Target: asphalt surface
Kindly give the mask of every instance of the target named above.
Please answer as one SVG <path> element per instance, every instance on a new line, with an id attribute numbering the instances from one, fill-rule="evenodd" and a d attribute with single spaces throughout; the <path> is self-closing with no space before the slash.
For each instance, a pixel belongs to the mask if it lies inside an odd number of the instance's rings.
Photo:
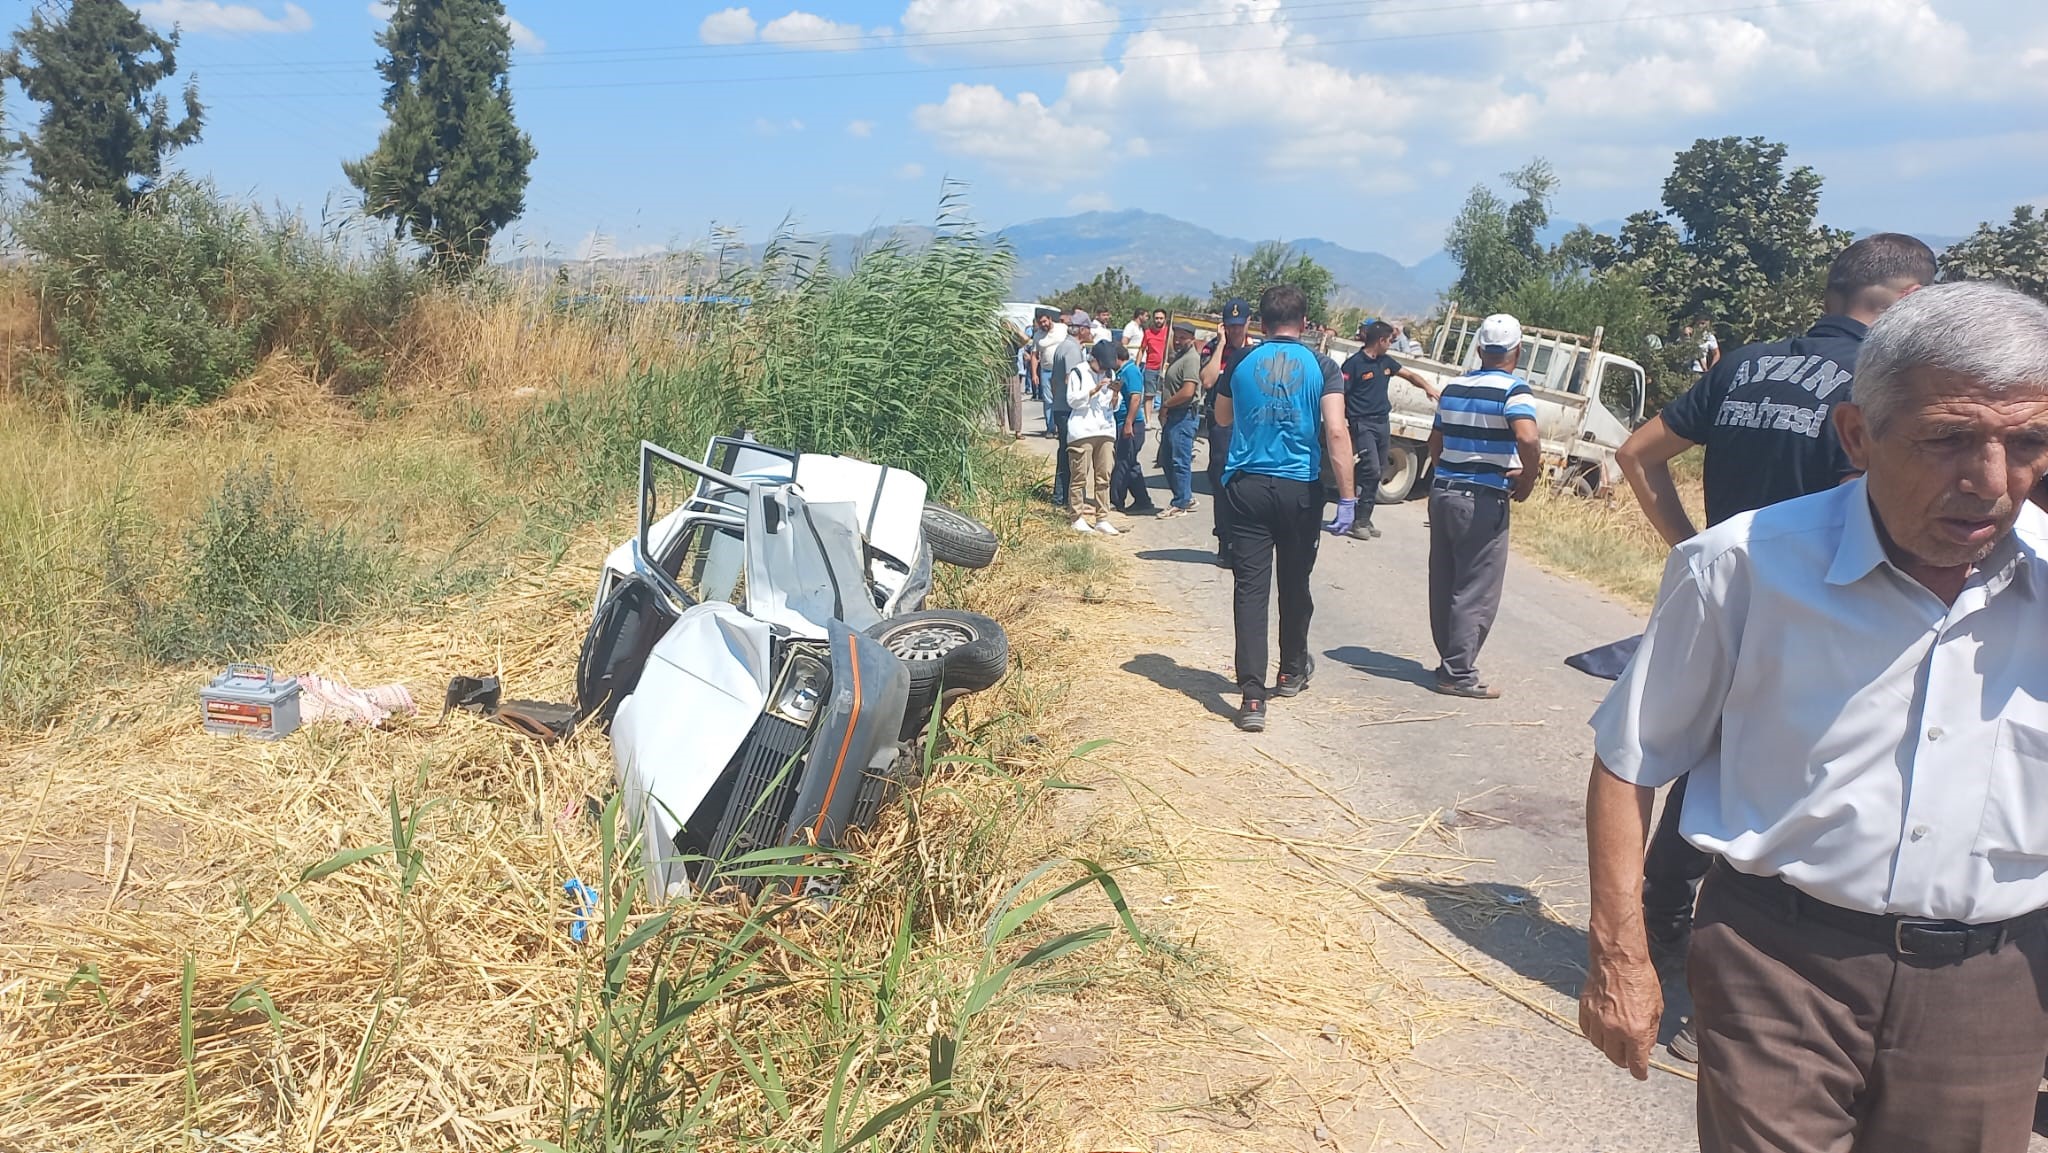
<path id="1" fill-rule="evenodd" d="M 1423 932 L 1488 976 L 1573 1021 L 1585 960 L 1586 886 L 1583 799 L 1591 753 L 1586 721 L 1609 685 L 1565 666 L 1567 656 L 1641 632 L 1643 615 L 1583 581 L 1546 572 L 1518 554 L 1511 561 L 1501 611 L 1480 660 L 1481 676 L 1504 691 L 1496 702 L 1447 698 L 1430 689 L 1437 660 L 1428 625 L 1426 500 L 1375 509 L 1376 541 L 1324 536 L 1314 574 L 1313 681 L 1300 698 L 1273 702 L 1263 748 L 1323 771 L 1347 804 L 1367 815 L 1396 819 L 1437 812 L 1475 862 L 1462 868 L 1460 884 L 1405 893 Z M 1638 1084 L 1558 1022 L 1503 997 L 1483 1019 L 1422 1040 L 1397 1077 L 1422 1131 L 1389 1135 L 1395 1145 L 1454 1149 L 1656 1151 L 1696 1148 L 1693 1082 L 1663 1070 Z M 1197 446 L 1195 513 L 1171 520 L 1117 516 L 1122 535 L 1102 543 L 1135 558 L 1134 576 L 1159 603 L 1187 605 L 1187 628 L 1130 657 L 1124 668 L 1182 692 L 1218 716 L 1234 709 L 1229 571 L 1215 566 L 1211 506 Z M 1691 1007 L 1679 968 L 1665 980 L 1667 1008 L 1659 1042 L 1667 1042 Z M 1453 972 L 1430 978 L 1448 998 L 1487 998 L 1483 983 Z M 1404 952 L 1396 939 L 1388 957 L 1441 973 L 1441 960 L 1422 947 Z M 1146 447 L 1152 500 L 1163 506 L 1169 498 Z M 1656 1056 L 1672 1067 L 1684 1067 L 1661 1043 Z M 2048 1139 L 2036 1136 L 2032 1150 L 2048 1152 Z"/>

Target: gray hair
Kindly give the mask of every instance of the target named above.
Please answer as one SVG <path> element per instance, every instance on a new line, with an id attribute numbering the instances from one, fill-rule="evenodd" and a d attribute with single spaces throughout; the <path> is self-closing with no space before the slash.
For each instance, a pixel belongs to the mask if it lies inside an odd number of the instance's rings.
<path id="1" fill-rule="evenodd" d="M 2048 393 L 2048 304 L 2001 285 L 1973 280 L 1921 288 L 1889 307 L 1872 326 L 1859 355 L 1852 386 L 1852 399 L 1863 410 L 1872 430 L 1880 433 L 1909 401 L 1908 373 L 1928 370 L 1963 378 L 1997 395 L 2016 389 Z"/>

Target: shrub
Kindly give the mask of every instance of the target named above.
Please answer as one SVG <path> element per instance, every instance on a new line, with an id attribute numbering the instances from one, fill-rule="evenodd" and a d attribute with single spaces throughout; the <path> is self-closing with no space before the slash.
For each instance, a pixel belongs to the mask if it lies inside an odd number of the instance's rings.
<path id="1" fill-rule="evenodd" d="M 222 198 L 208 185 L 174 179 L 122 207 L 108 197 L 51 197 L 29 202 L 18 219 L 19 239 L 32 257 L 36 289 L 57 350 L 51 376 L 94 402 L 121 406 L 188 403 L 217 397 L 266 355 L 281 351 L 293 355 L 313 373 L 351 392 L 381 379 L 391 334 L 421 288 L 421 276 L 387 244 L 351 255 L 344 235 L 316 236 L 295 216 L 270 217 Z"/>
<path id="2" fill-rule="evenodd" d="M 372 557 L 345 529 L 320 527 L 298 501 L 292 486 L 267 466 L 252 474 L 231 475 L 189 534 L 182 591 L 170 604 L 143 609 L 139 633 L 148 656 L 161 660 L 244 657 L 313 624 L 343 618 L 362 602 L 378 572 Z"/>

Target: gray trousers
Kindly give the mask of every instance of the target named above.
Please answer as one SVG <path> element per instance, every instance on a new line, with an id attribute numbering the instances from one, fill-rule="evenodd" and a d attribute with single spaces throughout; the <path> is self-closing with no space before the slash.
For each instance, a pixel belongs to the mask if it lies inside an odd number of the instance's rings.
<path id="1" fill-rule="evenodd" d="M 1510 494 L 1477 486 L 1446 487 L 1440 484 L 1432 488 L 1427 505 L 1431 539 L 1429 561 L 1429 609 L 1433 639 L 1441 661 L 1436 673 L 1441 680 L 1465 686 L 1480 682 L 1475 663 L 1498 612 L 1508 558 Z"/>

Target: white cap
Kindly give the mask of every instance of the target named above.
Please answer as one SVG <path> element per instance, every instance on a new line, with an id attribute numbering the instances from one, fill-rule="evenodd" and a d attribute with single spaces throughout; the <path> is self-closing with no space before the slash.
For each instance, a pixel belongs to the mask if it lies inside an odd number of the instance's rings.
<path id="1" fill-rule="evenodd" d="M 1488 316 L 1480 324 L 1477 334 L 1477 343 L 1481 348 L 1502 351 L 1519 348 L 1523 336 L 1522 327 L 1516 318 L 1508 314 L 1502 313 Z"/>

